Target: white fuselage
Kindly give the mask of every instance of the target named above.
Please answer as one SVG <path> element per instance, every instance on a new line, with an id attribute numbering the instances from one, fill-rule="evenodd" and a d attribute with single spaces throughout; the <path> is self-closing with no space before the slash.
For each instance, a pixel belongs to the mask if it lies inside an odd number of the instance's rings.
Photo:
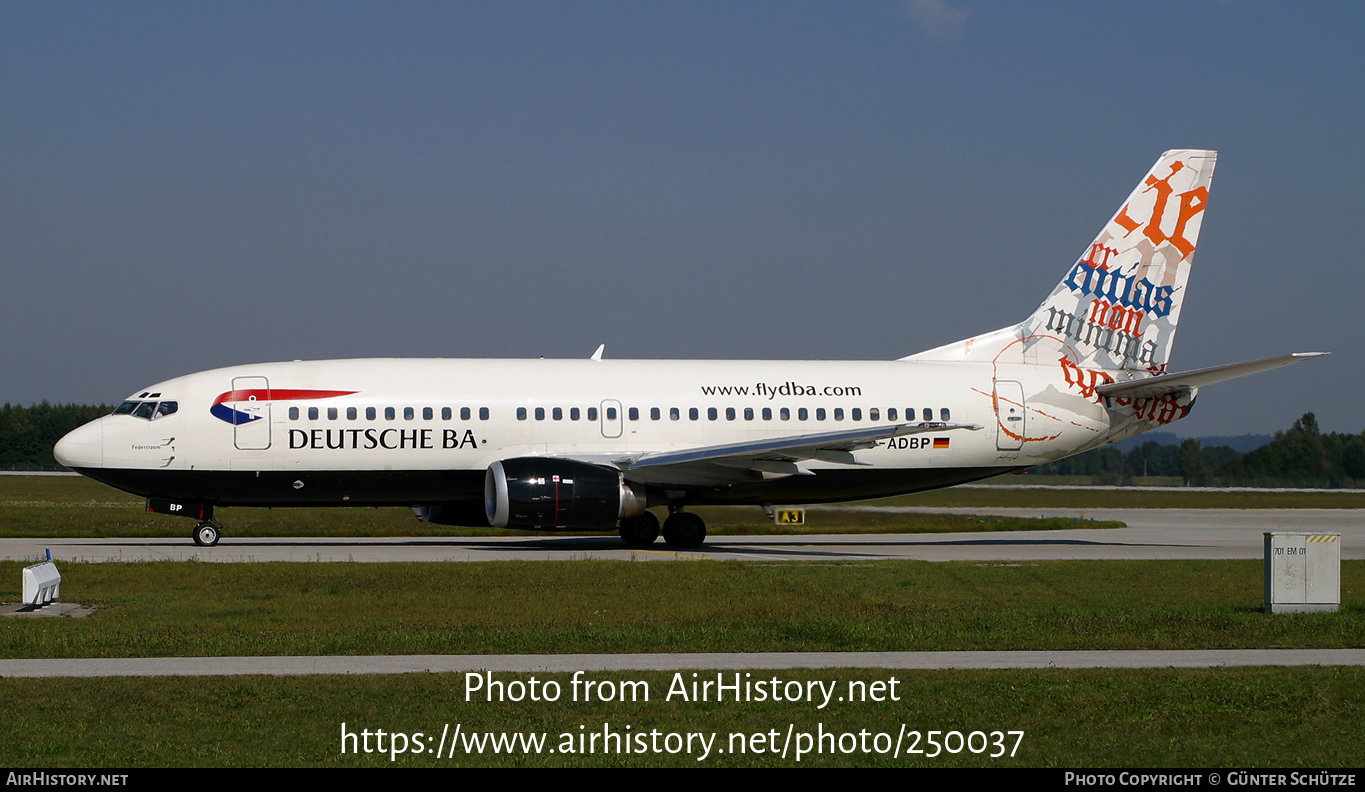
<path id="1" fill-rule="evenodd" d="M 175 401 L 174 413 L 151 419 L 130 414 L 109 415 L 70 435 L 59 448 L 64 464 L 147 497 L 198 498 L 221 504 L 382 503 L 416 505 L 445 497 L 435 479 L 413 475 L 411 488 L 402 487 L 403 473 L 469 473 L 479 480 L 492 462 L 515 457 L 562 457 L 604 462 L 641 454 L 898 424 L 976 424 L 981 428 L 887 438 L 856 452 L 856 465 L 805 458 L 796 477 L 724 466 L 626 470 L 628 480 L 688 494 L 687 502 L 801 502 L 877 496 L 924 489 L 922 472 L 934 471 L 929 488 L 1053 460 L 1105 442 L 1111 429 L 1110 411 L 1068 382 L 1060 366 L 908 361 L 761 361 L 370 359 L 257 364 L 214 370 L 168 380 L 136 393 L 129 401 Z M 184 481 L 211 481 L 223 474 L 238 480 L 232 487 L 185 486 Z M 320 486 L 330 474 L 348 474 L 345 484 Z M 365 484 L 366 472 L 383 477 L 383 489 Z M 474 495 L 456 487 L 451 500 Z"/>

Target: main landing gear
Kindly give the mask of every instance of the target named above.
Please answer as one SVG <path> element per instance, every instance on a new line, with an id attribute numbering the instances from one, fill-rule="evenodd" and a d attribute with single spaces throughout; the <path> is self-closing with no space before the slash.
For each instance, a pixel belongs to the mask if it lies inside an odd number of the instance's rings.
<path id="1" fill-rule="evenodd" d="M 663 523 L 662 530 L 665 541 L 669 547 L 680 550 L 693 549 L 704 543 L 706 536 L 705 520 L 695 514 L 678 510 L 674 511 Z M 634 548 L 646 548 L 653 544 L 660 532 L 660 524 L 657 517 L 648 511 L 639 516 L 623 519 L 619 527 L 620 536 L 627 546 Z"/>
<path id="2" fill-rule="evenodd" d="M 192 536 L 194 542 L 197 546 L 206 547 L 211 547 L 218 544 L 222 526 L 214 520 L 208 519 L 197 524 L 193 531 Z"/>
<path id="3" fill-rule="evenodd" d="M 619 526 L 619 534 L 627 546 L 633 548 L 644 548 L 653 544 L 659 535 L 660 531 L 660 523 L 657 517 L 650 512 L 646 511 L 637 516 L 622 519 Z"/>

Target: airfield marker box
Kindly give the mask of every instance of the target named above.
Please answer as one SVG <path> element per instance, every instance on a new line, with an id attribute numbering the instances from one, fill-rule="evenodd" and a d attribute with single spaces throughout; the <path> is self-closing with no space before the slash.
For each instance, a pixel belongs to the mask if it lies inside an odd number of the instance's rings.
<path id="1" fill-rule="evenodd" d="M 1340 602 L 1340 533 L 1266 532 L 1264 538 L 1265 606 L 1268 613 L 1336 612 Z"/>
<path id="2" fill-rule="evenodd" d="M 61 576 L 56 567 L 51 561 L 25 567 L 22 573 L 23 601 L 25 606 L 45 606 L 49 604 L 60 595 Z"/>

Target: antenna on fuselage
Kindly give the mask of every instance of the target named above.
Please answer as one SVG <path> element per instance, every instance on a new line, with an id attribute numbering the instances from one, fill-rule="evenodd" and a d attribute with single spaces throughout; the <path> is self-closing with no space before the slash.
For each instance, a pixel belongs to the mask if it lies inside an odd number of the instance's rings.
<path id="1" fill-rule="evenodd" d="M 596 361 L 600 361 L 602 357 L 605 347 L 605 343 L 601 343 L 597 348 L 595 352 L 591 355 L 590 359 Z"/>

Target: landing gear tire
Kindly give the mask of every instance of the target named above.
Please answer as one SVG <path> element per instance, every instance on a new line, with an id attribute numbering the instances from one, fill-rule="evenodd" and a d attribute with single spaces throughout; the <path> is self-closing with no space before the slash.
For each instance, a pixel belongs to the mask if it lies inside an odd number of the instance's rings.
<path id="1" fill-rule="evenodd" d="M 634 548 L 643 548 L 652 545 L 658 537 L 660 532 L 660 524 L 658 518 L 647 510 L 639 516 L 622 519 L 619 526 L 619 534 L 627 546 Z"/>
<path id="2" fill-rule="evenodd" d="M 673 549 L 692 549 L 700 546 L 706 539 L 706 529 L 704 520 L 695 514 L 684 512 L 676 512 L 668 517 L 663 525 L 663 532 L 666 543 Z"/>
<path id="3" fill-rule="evenodd" d="M 205 521 L 198 524 L 193 531 L 192 536 L 195 545 L 203 547 L 211 547 L 218 544 L 220 536 L 221 526 L 214 522 L 210 521 Z"/>

